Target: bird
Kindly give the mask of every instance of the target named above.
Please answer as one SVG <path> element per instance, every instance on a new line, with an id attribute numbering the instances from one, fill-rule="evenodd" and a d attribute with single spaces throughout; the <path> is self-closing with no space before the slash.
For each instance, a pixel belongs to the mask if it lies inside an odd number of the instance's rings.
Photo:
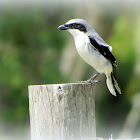
<path id="1" fill-rule="evenodd" d="M 117 93 L 121 94 L 121 90 L 119 85 L 117 81 L 113 72 L 113 67 L 117 69 L 118 67 L 116 60 L 112 53 L 112 47 L 106 43 L 92 27 L 92 26 L 88 24 L 85 20 L 81 19 L 72 19 L 70 20 L 64 24 L 59 26 L 58 29 L 61 30 L 65 30 L 67 31 L 73 36 L 76 48 L 79 54 L 85 62 L 86 62 L 96 70 L 97 72 L 96 74 L 86 81 L 80 81 L 83 82 L 87 83 L 98 82 L 93 80 L 100 74 L 104 73 L 106 77 L 106 83 L 109 90 L 112 95 L 117 96 Z"/>

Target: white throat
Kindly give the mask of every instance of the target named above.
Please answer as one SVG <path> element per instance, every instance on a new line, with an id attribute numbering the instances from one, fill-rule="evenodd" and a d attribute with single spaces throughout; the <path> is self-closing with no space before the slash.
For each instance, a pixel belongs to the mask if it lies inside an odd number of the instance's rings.
<path id="1" fill-rule="evenodd" d="M 88 43 L 86 42 L 89 42 L 88 35 L 87 37 L 86 33 L 80 31 L 75 29 L 69 29 L 68 31 L 71 33 L 74 38 L 76 48 L 79 54 L 82 58 L 87 56 L 85 56 L 85 52 L 86 54 L 88 49 L 87 46 Z"/>
<path id="2" fill-rule="evenodd" d="M 74 38 L 76 38 L 76 37 L 81 35 L 84 34 L 84 33 L 76 29 L 69 29 L 68 31 L 71 33 Z"/>

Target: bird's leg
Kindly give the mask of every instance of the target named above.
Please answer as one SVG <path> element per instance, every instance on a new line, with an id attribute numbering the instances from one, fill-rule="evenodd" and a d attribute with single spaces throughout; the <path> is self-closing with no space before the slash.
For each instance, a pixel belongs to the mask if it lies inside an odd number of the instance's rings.
<path id="1" fill-rule="evenodd" d="M 92 82 L 100 73 L 99 72 L 97 73 L 89 79 L 88 78 L 87 82 Z"/>
<path id="2" fill-rule="evenodd" d="M 86 81 L 76 81 L 79 83 L 100 83 L 100 81 L 94 80 L 96 81 L 92 81 L 100 74 L 99 72 Z"/>

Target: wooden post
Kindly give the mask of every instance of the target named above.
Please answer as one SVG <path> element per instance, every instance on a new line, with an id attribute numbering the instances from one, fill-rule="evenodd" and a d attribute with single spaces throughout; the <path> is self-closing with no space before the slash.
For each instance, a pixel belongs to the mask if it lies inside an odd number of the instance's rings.
<path id="1" fill-rule="evenodd" d="M 96 135 L 95 120 L 95 101 L 94 84 L 85 84 L 73 83 L 71 84 L 64 84 L 42 85 L 37 85 L 29 86 L 29 102 L 30 118 L 31 136 L 31 140 L 87 140 L 91 138 L 95 139 Z"/>

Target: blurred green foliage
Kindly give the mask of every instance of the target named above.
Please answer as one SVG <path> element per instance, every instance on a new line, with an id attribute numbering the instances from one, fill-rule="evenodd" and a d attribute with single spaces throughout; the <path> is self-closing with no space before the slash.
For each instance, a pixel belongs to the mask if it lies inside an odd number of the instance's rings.
<path id="1" fill-rule="evenodd" d="M 25 12 L 13 11 L 8 10 L 1 14 L 0 21 L 0 78 L 0 111 L 1 119 L 5 119 L 7 121 L 22 121 L 28 119 L 28 85 L 33 84 L 57 83 L 61 82 L 64 78 L 61 73 L 59 69 L 59 61 L 60 53 L 62 50 L 66 41 L 67 40 L 62 39 L 65 37 L 57 29 L 58 24 L 55 23 L 59 22 L 57 16 L 57 12 L 53 14 L 55 20 L 50 20 L 50 16 L 47 16 L 47 12 L 35 11 L 27 11 Z"/>
<path id="2" fill-rule="evenodd" d="M 125 94 L 125 99 L 127 95 L 128 97 L 129 99 L 130 94 L 137 92 L 132 89 L 129 90 L 129 95 L 128 93 L 124 93 L 124 92 L 128 91 L 126 89 L 127 84 L 132 80 L 134 74 L 134 70 L 136 62 L 136 58 L 135 41 L 136 41 L 133 27 L 133 23 L 129 22 L 129 19 L 125 18 L 127 17 L 120 16 L 116 21 L 114 28 L 113 34 L 111 35 L 110 39 L 110 43 L 113 47 L 113 52 L 116 57 L 118 57 L 117 56 L 121 58 L 118 62 L 121 69 L 119 69 L 119 74 L 118 76 L 122 78 L 119 81 L 120 84 L 124 91 L 123 93 Z"/>

